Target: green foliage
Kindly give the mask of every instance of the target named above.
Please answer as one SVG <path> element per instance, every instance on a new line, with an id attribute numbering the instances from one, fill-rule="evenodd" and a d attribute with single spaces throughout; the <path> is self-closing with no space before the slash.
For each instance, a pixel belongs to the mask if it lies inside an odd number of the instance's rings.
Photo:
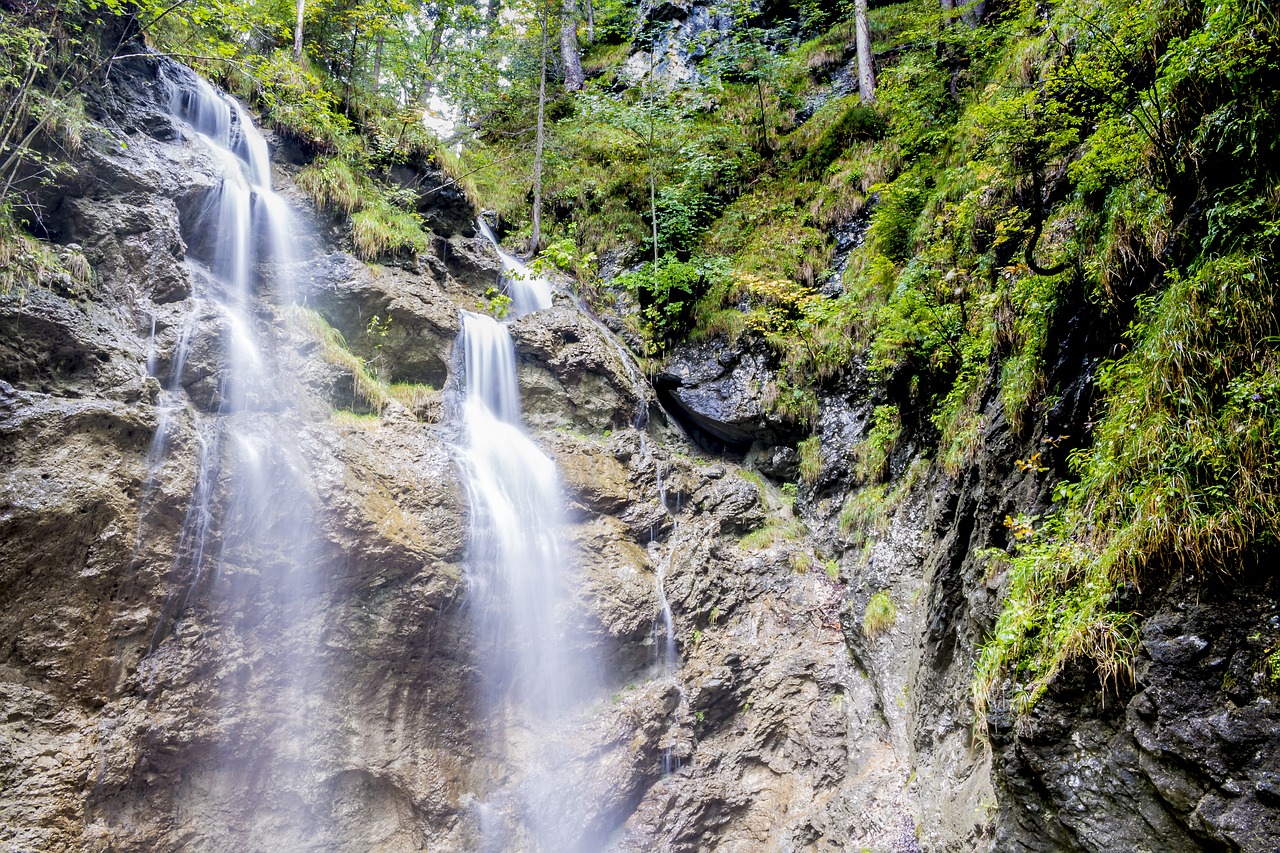
<path id="1" fill-rule="evenodd" d="M 917 458 L 901 478 L 894 484 L 887 483 L 867 485 L 851 493 L 841 510 L 838 520 L 838 529 L 852 548 L 863 548 L 872 536 L 881 535 L 887 531 L 889 522 L 894 513 L 917 484 L 927 465 L 923 458 Z"/>
<path id="2" fill-rule="evenodd" d="M 32 236 L 19 226 L 10 206 L 0 204 L 0 298 L 33 286 L 55 287 L 68 295 L 81 295 L 92 279 L 92 269 L 83 254 L 73 249 L 58 249 Z"/>
<path id="3" fill-rule="evenodd" d="M 351 217 L 351 235 L 356 254 L 364 259 L 371 260 L 402 252 L 426 253 L 429 249 L 429 240 L 417 215 L 396 205 L 390 198 L 380 197 L 365 205 Z"/>
<path id="4" fill-rule="evenodd" d="M 368 182 L 367 178 L 357 175 L 348 161 L 339 157 L 321 157 L 300 170 L 295 178 L 298 188 L 318 206 L 350 214 L 361 208 L 364 201 L 362 189 Z"/>
<path id="5" fill-rule="evenodd" d="M 1098 384 L 1107 394 L 1107 412 L 1097 426 L 1092 447 L 1076 452 L 1070 461 L 1080 483 L 1061 492 L 1065 505 L 1038 532 L 1020 541 L 1009 565 L 1009 602 L 978 665 L 978 698 L 980 702 L 1002 673 L 1018 676 L 1020 707 L 1034 703 L 1065 664 L 1078 656 L 1093 659 L 1103 680 L 1118 678 L 1137 641 L 1133 616 L 1111 607 L 1117 589 L 1153 571 L 1191 564 L 1206 570 L 1234 568 L 1254 548 L 1274 537 L 1269 522 L 1280 510 L 1280 412 L 1274 405 L 1280 397 L 1280 332 L 1270 271 L 1252 257 L 1232 256 L 1206 262 L 1188 277 L 1172 274 L 1170 287 L 1158 298 L 1145 300 L 1141 317 L 1130 330 L 1133 350 L 1101 371 Z"/>
<path id="6" fill-rule="evenodd" d="M 672 256 L 664 256 L 656 265 L 647 262 L 636 271 L 619 276 L 613 284 L 630 292 L 641 308 L 642 330 L 647 341 L 659 352 L 686 336 L 692 327 L 696 299 L 709 285 L 703 269 L 698 264 L 678 261 Z"/>
<path id="7" fill-rule="evenodd" d="M 854 474 L 862 483 L 873 483 L 884 480 L 889 474 L 889 458 L 900 438 L 902 431 L 901 417 L 897 407 L 890 405 L 876 406 L 872 414 L 871 425 L 866 438 L 854 448 L 855 461 Z"/>
<path id="8" fill-rule="evenodd" d="M 296 179 L 299 189 L 320 207 L 350 215 L 351 234 L 355 253 L 366 260 L 373 260 L 404 252 L 426 253 L 429 249 L 429 239 L 416 213 L 409 209 L 411 199 L 374 181 L 368 173 L 353 166 L 346 158 L 336 157 L 320 157 L 299 171 Z"/>
<path id="9" fill-rule="evenodd" d="M 490 315 L 497 319 L 503 319 L 507 317 L 512 305 L 512 298 L 508 295 L 501 292 L 496 288 L 491 287 L 485 290 L 484 298 L 478 306 L 482 312 Z"/>
<path id="10" fill-rule="evenodd" d="M 914 177 L 905 176 L 880 190 L 880 200 L 873 215 L 869 238 L 874 251 L 894 262 L 900 262 L 912 256 L 913 240 L 916 221 L 924 206 L 925 201 L 922 183 Z"/>
<path id="11" fill-rule="evenodd" d="M 799 455 L 799 468 L 801 479 L 808 483 L 814 483 L 821 473 L 824 460 L 821 444 L 818 436 L 812 436 L 798 443 L 797 448 Z"/>
<path id="12" fill-rule="evenodd" d="M 294 138 L 311 150 L 350 155 L 358 151 L 361 142 L 354 136 L 356 128 L 343 111 L 333 85 L 314 72 L 299 67 L 283 49 L 264 57 L 251 57 L 244 76 L 231 77 L 227 82 L 243 84 L 236 88 L 259 107 L 264 118 L 273 128 Z"/>
<path id="13" fill-rule="evenodd" d="M 1154 3 L 1100 10 L 1080 23 L 1087 42 L 1098 64 L 1083 75 L 1109 87 L 1105 105 L 1127 90 L 1137 105 L 1131 118 L 1113 117 L 1093 130 L 1087 152 L 1070 170 L 1089 193 L 1120 183 L 1103 197 L 1100 265 L 1086 269 L 1104 300 L 1125 300 L 1125 282 L 1142 258 L 1176 244 L 1167 213 L 1188 192 L 1198 195 L 1206 227 L 1199 245 L 1183 243 L 1186 264 L 1156 280 L 1154 289 L 1135 300 L 1121 356 L 1098 369 L 1096 382 L 1105 400 L 1090 441 L 1068 458 L 1075 479 L 1054 490 L 1060 507 L 1036 529 L 1014 521 L 1011 552 L 992 558 L 1008 572 L 1008 601 L 978 663 L 974 700 L 981 713 L 997 692 L 1025 711 L 1041 696 L 1063 667 L 1080 658 L 1090 662 L 1104 685 L 1123 676 L 1138 641 L 1137 616 L 1116 605 L 1119 590 L 1193 565 L 1198 572 L 1232 572 L 1275 540 L 1270 521 L 1280 510 L 1280 471 L 1275 464 L 1280 417 L 1273 402 L 1280 397 L 1280 325 L 1276 322 L 1274 255 L 1259 248 L 1274 242 L 1280 204 L 1258 190 L 1276 179 L 1274 120 L 1260 76 L 1280 64 L 1280 40 L 1275 17 L 1248 3 L 1229 2 L 1207 9 L 1202 21 Z M 1164 39 L 1168 49 L 1140 88 L 1119 78 L 1131 56 L 1152 56 Z M 1107 153 L 1101 147 L 1142 138 L 1138 152 Z M 1221 158 L 1208 170 L 1191 178 L 1203 158 Z"/>
<path id="14" fill-rule="evenodd" d="M 837 103 L 844 108 L 833 121 L 823 127 L 817 138 L 805 145 L 799 167 L 804 173 L 819 174 L 826 170 L 841 154 L 856 142 L 877 140 L 883 137 L 886 131 L 886 124 L 883 118 L 874 108 L 865 106 L 858 102 L 856 96 L 850 96 Z"/>
<path id="15" fill-rule="evenodd" d="M 871 596 L 866 607 L 863 618 L 863 631 L 868 638 L 873 639 L 890 629 L 896 621 L 897 615 L 897 609 L 886 591 L 878 591 Z"/>
<path id="16" fill-rule="evenodd" d="M 875 531 L 888 516 L 883 510 L 889 498 L 889 484 L 879 484 L 864 487 L 852 493 L 842 509 L 838 519 L 840 533 L 848 538 L 852 547 L 859 548 L 866 543 L 869 533 Z"/>

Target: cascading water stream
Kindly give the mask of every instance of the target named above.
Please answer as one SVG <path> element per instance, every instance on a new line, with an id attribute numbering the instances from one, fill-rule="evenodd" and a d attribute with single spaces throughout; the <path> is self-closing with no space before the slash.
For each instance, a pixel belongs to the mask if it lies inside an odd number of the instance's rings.
<path id="1" fill-rule="evenodd" d="M 466 434 L 466 479 L 472 513 L 470 540 L 472 599 L 482 644 L 495 652 L 496 666 L 488 670 L 485 701 L 498 706 L 501 694 L 510 691 L 539 718 L 554 717 L 570 699 L 574 679 L 557 634 L 556 617 L 562 603 L 563 563 L 558 542 L 561 500 L 554 463 L 533 442 L 521 427 L 514 349 L 506 327 L 490 317 L 466 312 L 463 317 L 466 388 L 464 419 Z"/>
<path id="2" fill-rule="evenodd" d="M 481 685 L 478 699 L 492 749 L 508 768 L 499 775 L 516 783 L 514 791 L 500 782 L 476 802 L 475 813 L 483 851 L 529 849 L 551 853 L 598 849 L 599 840 L 584 837 L 563 794 L 564 753 L 554 744 L 572 719 L 599 690 L 598 664 L 571 627 L 568 565 L 560 547 L 562 500 L 555 465 L 522 428 L 515 350 L 506 325 L 488 316 L 464 312 L 461 340 L 465 371 L 463 474 L 471 509 L 468 566 L 470 611 L 475 631 Z M 551 295 L 548 290 L 533 301 L 512 300 L 518 304 L 548 307 Z M 514 294 L 530 279 L 517 277 L 506 282 Z"/>
<path id="3" fill-rule="evenodd" d="M 666 591 L 666 580 L 672 569 L 679 541 L 680 528 L 677 513 L 672 513 L 668 500 L 666 481 L 662 464 L 651 452 L 642 434 L 641 440 L 641 457 L 651 461 L 653 465 L 659 506 L 664 514 L 670 518 L 672 525 L 667 537 L 666 557 L 655 561 L 655 591 L 659 606 L 653 629 L 654 638 L 655 662 L 661 675 L 669 677 L 675 675 L 679 668 L 679 657 L 675 635 L 674 615 Z M 663 776 L 669 775 L 680 768 L 681 763 L 670 747 L 663 748 L 662 765 Z M 656 531 L 651 529 L 650 538 L 651 545 L 656 542 Z M 685 702 L 684 692 L 680 688 L 680 704 Z"/>
<path id="4" fill-rule="evenodd" d="M 678 660 L 674 630 L 674 617 L 665 588 L 665 580 L 671 569 L 674 559 L 679 525 L 678 520 L 672 517 L 672 528 L 668 536 L 669 544 L 665 560 L 658 561 L 655 573 L 656 593 L 659 605 L 659 617 L 655 622 L 654 628 L 657 662 L 664 673 L 673 673 L 678 667 Z M 659 503 L 664 512 L 670 516 L 662 467 L 658 459 L 653 459 Z M 647 453 L 647 442 L 642 447 L 642 453 Z"/>
<path id="5" fill-rule="evenodd" d="M 511 308 L 511 315 L 516 318 L 538 310 L 550 308 L 552 304 L 551 284 L 548 279 L 533 272 L 524 262 L 502 249 L 492 230 L 484 219 L 480 218 L 477 223 L 480 233 L 490 242 L 498 256 L 502 265 L 501 282 L 512 301 Z"/>
<path id="6" fill-rule="evenodd" d="M 291 297 L 288 277 L 298 233 L 289 205 L 272 190 L 267 143 L 240 106 L 192 74 L 172 84 L 171 113 L 209 153 L 218 180 L 198 209 L 187 210 L 188 263 L 193 270 L 194 292 L 162 389 L 142 508 L 144 519 L 161 477 L 183 468 L 179 455 L 194 450 L 192 486 L 173 553 L 170 577 L 179 588 L 164 607 L 149 646 L 147 678 L 151 691 L 162 686 L 165 663 L 183 642 L 179 626 L 191 611 L 201 624 L 202 654 L 222 655 L 218 650 L 261 649 L 260 666 L 270 666 L 282 674 L 265 706 L 248 707 L 237 689 L 219 692 L 208 709 L 226 740 L 216 743 L 183 801 L 191 815 L 224 809 L 255 814 L 255 792 L 280 784 L 307 766 L 305 742 L 314 735 L 322 666 L 318 644 L 307 634 L 316 619 L 311 597 L 323 582 L 315 573 L 315 502 L 297 439 L 301 424 L 296 386 L 275 359 L 280 346 L 260 291 L 273 283 L 278 297 Z M 271 819 L 307 833 L 314 819 L 301 802 L 275 809 Z M 149 370 L 159 370 L 153 317 Z M 203 837 L 217 837 L 223 826 L 196 824 Z M 251 837 L 238 842 L 258 846 Z"/>

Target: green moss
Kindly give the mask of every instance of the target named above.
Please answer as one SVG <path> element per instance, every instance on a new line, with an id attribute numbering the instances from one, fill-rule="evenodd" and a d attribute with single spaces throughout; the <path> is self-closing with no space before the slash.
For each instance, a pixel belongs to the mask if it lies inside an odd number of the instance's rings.
<path id="1" fill-rule="evenodd" d="M 343 409 L 337 409 L 332 412 L 330 417 L 332 422 L 341 428 L 363 430 L 370 430 L 378 428 L 381 424 L 381 417 L 376 413 L 361 413 Z"/>
<path id="2" fill-rule="evenodd" d="M 772 522 L 743 536 L 739 542 L 739 547 L 747 551 L 761 550 L 783 542 L 795 541 L 804 535 L 804 528 L 798 521 L 792 520 L 777 522 Z"/>

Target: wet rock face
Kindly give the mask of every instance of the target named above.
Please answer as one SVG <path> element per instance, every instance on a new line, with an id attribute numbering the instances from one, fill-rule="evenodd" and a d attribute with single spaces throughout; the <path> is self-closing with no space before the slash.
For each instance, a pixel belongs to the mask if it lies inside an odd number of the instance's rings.
<path id="1" fill-rule="evenodd" d="M 675 415 L 682 418 L 693 437 L 712 450 L 743 453 L 755 442 L 768 446 L 787 441 L 796 431 L 795 426 L 787 423 L 778 415 L 769 396 L 771 387 L 776 394 L 776 376 L 773 360 L 762 346 L 729 345 L 721 338 L 700 344 L 680 346 L 667 361 L 654 383 Z"/>
<path id="2" fill-rule="evenodd" d="M 774 485 L 756 483 L 737 466 L 704 456 L 666 420 L 628 352 L 567 300 L 513 324 L 528 425 L 558 463 L 568 503 L 567 559 L 575 606 L 571 614 L 608 668 L 605 691 L 563 728 L 554 786 L 533 788 L 520 778 L 520 731 L 509 753 L 496 750 L 476 701 L 477 670 L 467 613 L 464 497 L 457 478 L 447 404 L 433 425 L 392 401 L 376 419 L 334 413 L 354 398 L 316 336 L 298 327 L 275 281 L 258 282 L 250 324 L 270 343 L 274 382 L 245 399 L 234 436 L 288 435 L 272 445 L 254 519 L 231 498 L 242 448 L 210 427 L 226 412 L 228 320 L 205 265 L 186 256 L 199 237 L 182 213 L 210 191 L 208 158 L 146 98 L 132 93 L 117 125 L 129 148 L 94 160 L 95 182 L 65 189 L 62 228 L 80 240 L 98 275 L 90 293 L 37 290 L 0 306 L 0 428 L 4 483 L 0 508 L 0 690 L 7 712 L 0 724 L 0 840 L 19 849 L 166 850 L 286 849 L 471 851 L 496 832 L 520 850 L 534 827 L 564 850 L 808 849 L 896 839 L 911 808 L 897 782 L 909 775 L 875 706 L 876 690 L 845 652 L 837 617 L 844 587 L 817 568 L 821 547 Z M 457 320 L 496 279 L 494 259 L 460 230 L 407 268 L 369 267 L 323 243 L 296 268 L 295 295 L 342 335 L 348 347 L 390 381 L 429 384 L 446 400 L 457 384 Z M 289 583 L 295 539 L 246 546 L 215 522 L 216 565 L 192 563 L 184 537 L 198 490 L 210 488 L 213 518 L 291 530 L 309 522 L 306 563 L 318 569 L 306 584 Z M 666 659 L 658 626 L 663 594 L 673 614 L 675 660 Z M 209 483 L 201 483 L 202 453 L 225 460 Z M 147 92 L 146 67 L 131 66 L 128 84 Z M 770 428 L 757 400 L 753 423 Z M 152 445 L 163 423 L 164 453 Z"/>
<path id="3" fill-rule="evenodd" d="M 0 696 L 0 846 L 26 850 L 222 850 L 248 846 L 287 850 L 301 842 L 330 849 L 423 849 L 426 825 L 442 826 L 457 812 L 471 725 L 459 601 L 465 513 L 447 438 L 396 407 L 374 428 L 333 419 L 328 399 L 310 380 L 327 369 L 276 306 L 263 299 L 250 320 L 271 342 L 279 369 L 270 395 L 247 398 L 240 437 L 261 429 L 293 440 L 265 469 L 262 517 L 236 521 L 291 529 L 306 517 L 317 527 L 308 555 L 323 582 L 297 586 L 271 568 L 294 560 L 292 539 L 255 553 L 218 534 L 205 547 L 222 556 L 203 572 L 183 549 L 202 453 L 225 452 L 209 505 L 219 519 L 243 510 L 228 496 L 244 448 L 220 443 L 212 420 L 223 405 L 228 319 L 208 295 L 217 282 L 186 256 L 197 236 L 181 211 L 202 204 L 214 181 L 209 157 L 163 114 L 169 64 L 122 63 L 115 84 L 90 105 L 105 127 L 91 131 L 80 168 L 48 217 L 54 239 L 77 240 L 95 272 L 92 282 L 78 289 L 34 287 L 0 297 Z M 406 374 L 443 380 L 455 308 L 437 311 L 431 290 L 393 270 L 379 284 L 365 267 L 336 262 L 306 283 L 321 295 L 347 289 L 366 311 L 382 312 L 402 336 L 387 338 Z M 165 452 L 152 445 L 163 421 Z M 292 749 L 308 760 L 278 760 Z M 180 373 L 176 352 L 188 341 Z"/>
<path id="4" fill-rule="evenodd" d="M 1011 807 L 999 829 L 1010 850 L 1071 849 L 1095 851 L 1122 849 L 1162 851 L 1217 849 L 1272 851 L 1280 844 L 1280 804 L 1275 796 L 1280 729 L 1276 684 L 1269 658 L 1280 639 L 1280 605 L 1273 580 L 1229 586 L 1212 578 L 1203 584 L 1181 582 L 1155 596 L 1162 602 L 1142 626 L 1142 651 L 1132 684 L 1100 701 L 1095 678 L 1081 671 L 1064 678 L 1020 732 L 1003 725 L 996 730 Z"/>

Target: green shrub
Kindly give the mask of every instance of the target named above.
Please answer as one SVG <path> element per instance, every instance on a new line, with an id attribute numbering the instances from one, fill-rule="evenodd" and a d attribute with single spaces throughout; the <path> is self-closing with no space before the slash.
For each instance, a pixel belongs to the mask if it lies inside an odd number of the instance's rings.
<path id="1" fill-rule="evenodd" d="M 870 429 L 866 438 L 855 447 L 856 462 L 853 473 L 862 483 L 873 483 L 884 480 L 888 476 L 890 455 L 900 439 L 902 429 L 900 413 L 896 406 L 888 405 L 880 405 L 873 410 Z"/>
<path id="2" fill-rule="evenodd" d="M 647 341 L 659 352 L 688 335 L 694 321 L 696 301 L 706 287 L 706 280 L 701 269 L 697 265 L 680 261 L 669 255 L 660 259 L 656 267 L 650 261 L 636 271 L 618 276 L 613 285 L 625 288 L 634 296 L 641 308 L 642 330 Z"/>
<path id="3" fill-rule="evenodd" d="M 868 240 L 874 251 L 896 262 L 904 261 L 911 256 L 914 244 L 913 237 L 919 216 L 925 205 L 925 194 L 921 181 L 912 177 L 902 177 L 880 190 L 880 198 L 872 217 Z"/>

